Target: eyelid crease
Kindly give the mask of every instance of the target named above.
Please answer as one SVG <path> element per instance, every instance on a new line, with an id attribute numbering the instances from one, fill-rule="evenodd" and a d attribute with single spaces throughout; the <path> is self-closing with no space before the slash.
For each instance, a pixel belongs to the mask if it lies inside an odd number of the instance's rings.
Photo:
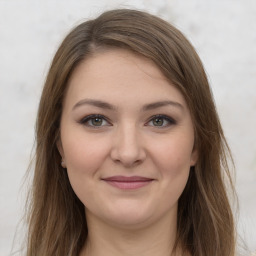
<path id="1" fill-rule="evenodd" d="M 149 118 L 149 121 L 155 118 L 160 118 L 167 119 L 168 120 L 176 123 L 175 119 L 167 115 L 161 114 L 157 114 L 152 116 Z"/>
<path id="2" fill-rule="evenodd" d="M 171 117 L 166 115 L 160 114 L 156 114 L 158 115 L 155 115 L 151 117 L 150 118 L 146 123 L 146 126 L 148 126 L 148 123 L 152 121 L 157 118 L 161 118 L 168 121 L 169 123 L 168 125 L 162 126 L 152 126 L 154 127 L 163 128 L 171 126 L 169 125 L 173 125 L 177 124 L 177 121 Z"/>
<path id="3" fill-rule="evenodd" d="M 100 118 L 104 120 L 110 124 L 110 125 L 107 126 L 110 126 L 111 124 L 109 120 L 109 119 L 104 116 L 105 115 L 97 114 L 91 114 L 89 115 L 84 117 L 78 122 L 81 124 L 86 125 L 87 122 L 94 118 Z M 87 125 L 89 127 L 94 127 L 98 128 L 97 126 Z M 100 126 L 98 127 L 103 127 L 101 126 Z M 105 124 L 104 126 L 106 126 Z"/>
<path id="4" fill-rule="evenodd" d="M 112 125 L 108 118 L 101 114 L 91 114 L 82 118 L 79 122 L 81 124 L 89 127 L 98 128 L 108 126 L 112 126 Z M 168 127 L 177 123 L 177 121 L 171 117 L 163 114 L 158 114 L 151 116 L 146 122 L 145 126 L 150 126 L 159 128 L 163 128 Z M 93 125 L 89 125 L 88 122 L 95 118 L 99 118 L 104 120 L 109 124 L 107 125 L 99 125 L 101 126 Z M 168 124 L 167 125 L 159 126 L 150 125 L 148 124 L 157 118 L 167 120 Z"/>

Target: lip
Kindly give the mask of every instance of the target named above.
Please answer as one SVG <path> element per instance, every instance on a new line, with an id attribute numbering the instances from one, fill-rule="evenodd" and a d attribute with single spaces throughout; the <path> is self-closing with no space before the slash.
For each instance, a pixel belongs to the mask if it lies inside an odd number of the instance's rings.
<path id="1" fill-rule="evenodd" d="M 112 177 L 103 178 L 102 180 L 114 187 L 125 190 L 131 190 L 140 188 L 148 185 L 155 179 L 145 177 L 137 176 L 129 176 L 131 177 L 125 176 L 110 176 Z"/>

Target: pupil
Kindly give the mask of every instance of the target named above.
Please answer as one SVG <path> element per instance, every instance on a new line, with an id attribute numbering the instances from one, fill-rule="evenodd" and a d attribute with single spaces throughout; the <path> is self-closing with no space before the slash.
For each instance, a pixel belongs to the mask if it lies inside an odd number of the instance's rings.
<path id="1" fill-rule="evenodd" d="M 163 119 L 161 118 L 155 118 L 153 123 L 154 123 L 155 126 L 162 126 L 163 124 Z"/>
<path id="2" fill-rule="evenodd" d="M 93 125 L 98 126 L 100 126 L 102 123 L 102 118 L 96 118 L 92 119 L 92 121 Z"/>

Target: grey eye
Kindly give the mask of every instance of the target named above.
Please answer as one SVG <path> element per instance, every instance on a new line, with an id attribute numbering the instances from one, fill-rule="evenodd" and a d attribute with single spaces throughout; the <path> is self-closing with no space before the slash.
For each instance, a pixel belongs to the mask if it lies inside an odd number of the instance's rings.
<path id="1" fill-rule="evenodd" d="M 82 119 L 80 122 L 82 124 L 89 127 L 96 127 L 109 126 L 110 124 L 106 119 L 104 116 L 100 115 L 96 115 L 92 114 L 94 115 L 90 115 Z"/>
<path id="2" fill-rule="evenodd" d="M 92 119 L 88 122 L 92 124 L 90 125 L 97 126 L 101 126 L 103 122 L 103 119 L 99 117 L 94 117 L 96 118 L 90 118 Z"/>
<path id="3" fill-rule="evenodd" d="M 154 118 L 153 121 L 153 125 L 156 126 L 163 126 L 164 122 L 164 119 L 162 118 Z"/>
<path id="4" fill-rule="evenodd" d="M 166 127 L 176 124 L 176 122 L 173 118 L 163 115 L 155 115 L 157 116 L 153 116 L 147 124 L 148 126 L 159 127 Z"/>

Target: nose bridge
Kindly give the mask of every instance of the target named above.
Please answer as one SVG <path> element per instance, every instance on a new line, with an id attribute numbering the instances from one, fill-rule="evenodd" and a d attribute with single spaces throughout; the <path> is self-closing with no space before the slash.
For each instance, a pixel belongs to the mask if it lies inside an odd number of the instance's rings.
<path id="1" fill-rule="evenodd" d="M 135 124 L 130 122 L 126 122 L 118 127 L 116 131 L 115 135 L 113 139 L 112 156 L 113 160 L 120 162 L 127 166 L 128 165 L 132 165 L 136 163 L 138 163 L 144 160 L 145 156 L 146 156 L 141 136 L 140 131 L 136 126 Z"/>

